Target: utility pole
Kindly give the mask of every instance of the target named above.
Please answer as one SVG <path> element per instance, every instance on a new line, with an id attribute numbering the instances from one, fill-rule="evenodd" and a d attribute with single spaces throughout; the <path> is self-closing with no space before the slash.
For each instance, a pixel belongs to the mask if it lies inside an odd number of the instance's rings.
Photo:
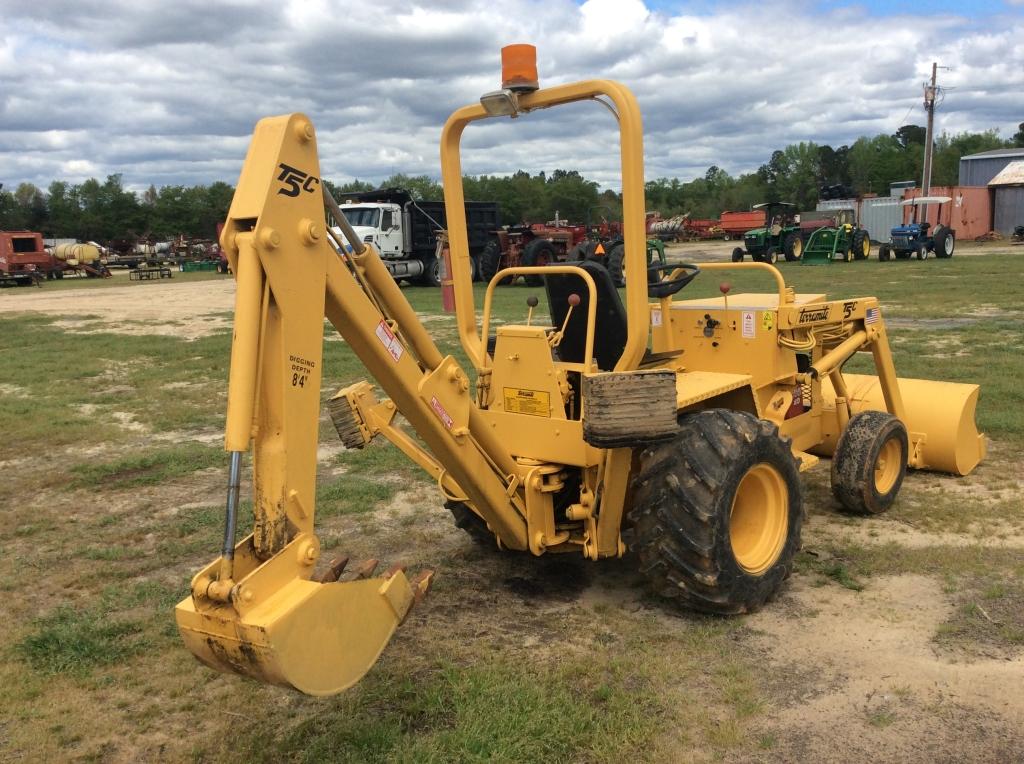
<path id="1" fill-rule="evenodd" d="M 927 197 L 930 193 L 930 189 L 932 177 L 934 112 L 936 99 L 939 89 L 936 83 L 938 64 L 933 62 L 930 82 L 924 83 L 924 106 L 927 113 L 927 121 L 924 154 L 922 186 L 922 196 Z M 915 222 L 928 222 L 928 205 L 923 205 L 919 215 L 915 212 L 914 218 Z"/>
<path id="2" fill-rule="evenodd" d="M 932 174 L 933 138 L 934 112 L 937 89 L 936 81 L 937 73 L 937 63 L 933 62 L 931 78 L 930 83 L 926 83 L 924 87 L 924 107 L 927 113 L 927 122 L 925 142 L 922 187 L 922 193 L 925 197 L 929 194 Z"/>

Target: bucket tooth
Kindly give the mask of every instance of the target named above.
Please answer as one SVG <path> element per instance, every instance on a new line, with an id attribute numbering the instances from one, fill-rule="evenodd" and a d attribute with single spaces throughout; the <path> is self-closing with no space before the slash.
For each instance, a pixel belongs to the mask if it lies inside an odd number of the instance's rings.
<path id="1" fill-rule="evenodd" d="M 348 555 L 345 555 L 334 558 L 329 565 L 328 569 L 324 572 L 320 578 L 320 583 L 329 583 L 337 581 L 345 569 L 350 559 Z"/>
<path id="2" fill-rule="evenodd" d="M 370 559 L 355 567 L 351 580 L 361 580 L 370 578 L 373 574 L 379 564 L 378 559 Z M 391 578 L 394 574 L 387 576 L 387 578 Z"/>

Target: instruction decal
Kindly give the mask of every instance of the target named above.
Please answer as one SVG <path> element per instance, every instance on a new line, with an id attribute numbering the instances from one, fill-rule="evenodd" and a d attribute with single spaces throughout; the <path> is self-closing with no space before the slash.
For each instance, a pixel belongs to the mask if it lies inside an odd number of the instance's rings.
<path id="1" fill-rule="evenodd" d="M 504 408 L 506 412 L 511 413 L 548 417 L 550 416 L 550 394 L 544 391 L 507 387 L 503 389 Z"/>
<path id="2" fill-rule="evenodd" d="M 765 331 L 772 331 L 774 323 L 774 314 L 770 311 L 764 311 L 762 314 L 762 326 Z"/>
<path id="3" fill-rule="evenodd" d="M 754 313 L 751 311 L 744 311 L 742 314 L 742 324 L 741 329 L 742 337 L 748 339 L 753 339 L 755 336 L 755 324 Z"/>
<path id="4" fill-rule="evenodd" d="M 401 343 L 388 326 L 385 320 L 381 320 L 374 333 L 396 362 L 403 356 L 404 349 Z"/>
<path id="5" fill-rule="evenodd" d="M 651 310 L 651 325 L 655 327 L 660 327 L 662 324 L 662 310 Z"/>

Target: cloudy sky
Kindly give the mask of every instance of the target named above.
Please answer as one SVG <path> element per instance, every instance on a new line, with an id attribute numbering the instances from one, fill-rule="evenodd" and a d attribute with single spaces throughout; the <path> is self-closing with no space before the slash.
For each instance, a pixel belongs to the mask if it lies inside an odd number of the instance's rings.
<path id="1" fill-rule="evenodd" d="M 323 175 L 339 183 L 354 178 L 377 181 L 394 172 L 439 176 L 438 141 L 442 124 L 452 110 L 499 86 L 499 47 L 516 41 L 536 44 L 542 86 L 593 77 L 615 78 L 634 89 L 644 113 L 646 176 L 692 179 L 714 163 L 735 174 L 756 169 L 775 149 L 803 139 L 837 146 L 909 123 L 924 124 L 921 89 L 934 59 L 941 65 L 939 83 L 949 88 L 938 114 L 938 129 L 952 132 L 996 128 L 1009 137 L 1024 118 L 1024 0 L 793 0 L 755 3 L 672 0 L 369 0 L 160 0 L 0 0 L 0 181 L 9 189 L 26 180 L 45 188 L 53 178 L 74 181 L 120 172 L 129 188 L 236 180 L 254 122 L 265 115 L 304 110 L 317 126 Z M 611 114 L 591 103 L 471 127 L 464 139 L 464 170 L 474 175 L 575 168 L 606 187 L 619 188 L 616 135 Z"/>

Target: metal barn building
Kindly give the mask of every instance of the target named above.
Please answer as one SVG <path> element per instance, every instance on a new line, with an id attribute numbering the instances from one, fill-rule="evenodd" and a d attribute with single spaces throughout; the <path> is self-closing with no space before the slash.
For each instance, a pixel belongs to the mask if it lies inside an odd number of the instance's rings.
<path id="1" fill-rule="evenodd" d="M 993 229 L 1004 236 L 1012 233 L 1015 226 L 1024 224 L 1024 148 L 1012 148 L 988 151 L 962 157 L 960 161 L 959 178 L 961 185 L 989 186 L 992 195 Z"/>

